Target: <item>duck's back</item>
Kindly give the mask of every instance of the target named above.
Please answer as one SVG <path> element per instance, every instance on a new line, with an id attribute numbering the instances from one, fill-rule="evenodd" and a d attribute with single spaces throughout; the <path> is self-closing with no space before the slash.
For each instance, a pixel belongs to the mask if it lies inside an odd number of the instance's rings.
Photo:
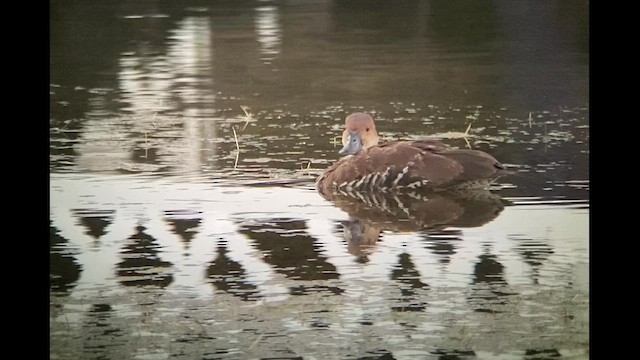
<path id="1" fill-rule="evenodd" d="M 495 178 L 503 167 L 497 160 L 490 155 L 478 150 L 452 149 L 441 142 L 436 140 L 419 140 L 417 141 L 396 141 L 372 147 L 353 156 L 346 157 L 328 168 L 318 179 L 317 186 L 322 193 L 327 194 L 334 190 L 354 191 L 404 189 L 425 189 L 438 190 L 462 184 L 481 183 Z"/>

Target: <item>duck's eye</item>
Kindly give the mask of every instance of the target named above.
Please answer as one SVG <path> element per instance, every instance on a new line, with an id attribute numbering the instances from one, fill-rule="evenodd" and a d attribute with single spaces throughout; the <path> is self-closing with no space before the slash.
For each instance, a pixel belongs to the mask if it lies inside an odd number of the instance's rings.
<path id="1" fill-rule="evenodd" d="M 352 142 L 356 143 L 354 142 L 357 142 L 357 138 L 354 138 L 353 137 Z"/>
<path id="2" fill-rule="evenodd" d="M 369 130 L 369 128 L 366 128 L 366 132 L 370 131 Z"/>

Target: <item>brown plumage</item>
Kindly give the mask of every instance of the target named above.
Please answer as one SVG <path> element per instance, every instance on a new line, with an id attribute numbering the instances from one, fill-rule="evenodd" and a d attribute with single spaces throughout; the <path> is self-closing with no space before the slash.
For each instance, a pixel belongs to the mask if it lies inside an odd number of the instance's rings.
<path id="1" fill-rule="evenodd" d="M 492 156 L 479 150 L 454 149 L 437 140 L 430 139 L 411 141 L 395 141 L 377 145 L 379 138 L 372 118 L 366 113 L 353 113 L 345 119 L 345 129 L 343 133 L 343 148 L 339 153 L 347 156 L 331 166 L 317 179 L 316 188 L 325 196 L 337 191 L 350 192 L 400 190 L 440 190 L 469 187 L 486 187 L 498 176 L 504 167 Z"/>

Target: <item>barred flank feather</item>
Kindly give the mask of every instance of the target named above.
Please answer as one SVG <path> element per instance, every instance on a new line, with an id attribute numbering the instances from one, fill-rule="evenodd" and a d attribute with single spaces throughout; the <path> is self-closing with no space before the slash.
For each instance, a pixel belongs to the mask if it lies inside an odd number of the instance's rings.
<path id="1" fill-rule="evenodd" d="M 317 180 L 317 189 L 325 195 L 338 190 L 350 192 L 355 191 L 374 191 L 403 190 L 412 191 L 422 189 L 436 190 L 461 186 L 461 184 L 487 184 L 498 176 L 503 166 L 489 154 L 476 150 L 452 149 L 437 140 L 424 140 L 420 141 L 397 141 L 371 147 L 355 155 L 344 158 L 328 168 Z"/>

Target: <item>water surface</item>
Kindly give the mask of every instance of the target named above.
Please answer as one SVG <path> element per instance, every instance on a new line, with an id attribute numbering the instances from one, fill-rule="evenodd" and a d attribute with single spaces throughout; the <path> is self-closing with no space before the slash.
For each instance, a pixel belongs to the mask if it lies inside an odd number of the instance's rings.
<path id="1" fill-rule="evenodd" d="M 530 4 L 505 1 L 404 1 L 390 8 L 385 2 L 311 1 L 267 1 L 166 3 L 121 1 L 98 4 L 55 2 L 51 4 L 50 153 L 50 354 L 52 358 L 193 358 L 480 359 L 589 358 L 589 139 L 587 2 L 555 1 Z M 417 200 L 404 197 L 329 201 L 317 194 L 312 182 L 323 169 L 338 159 L 336 138 L 346 115 L 355 111 L 372 112 L 383 140 L 435 136 L 454 147 L 479 149 L 491 153 L 512 171 L 486 193 L 469 200 L 442 195 Z"/>

